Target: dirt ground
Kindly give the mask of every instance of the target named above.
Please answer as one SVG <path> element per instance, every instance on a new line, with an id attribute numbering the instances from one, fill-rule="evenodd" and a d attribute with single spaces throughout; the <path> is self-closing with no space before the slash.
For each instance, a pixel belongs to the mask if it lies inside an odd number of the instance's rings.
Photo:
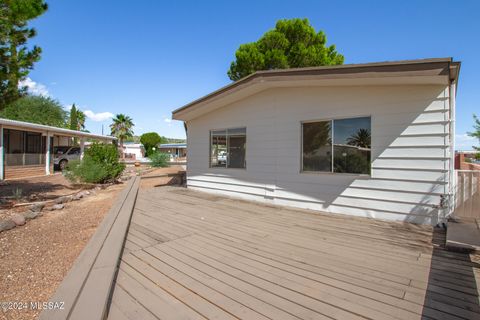
<path id="1" fill-rule="evenodd" d="M 32 301 L 40 302 L 47 301 L 64 277 L 81 251 L 84 247 L 111 206 L 118 193 L 124 188 L 125 184 L 111 186 L 104 190 L 99 190 L 88 196 L 78 201 L 68 202 L 63 210 L 55 211 L 47 211 L 41 216 L 29 221 L 24 225 L 5 232 L 0 233 L 0 302 L 30 303 Z M 0 310 L 0 319 L 36 319 L 40 312 L 29 308 L 25 310 Z"/>
<path id="2" fill-rule="evenodd" d="M 77 187 L 71 185 L 69 181 L 60 173 L 56 173 L 55 175 L 36 177 L 26 179 L 2 181 L 0 185 L 0 198 L 4 198 L 9 199 L 13 198 L 13 194 L 16 189 L 19 189 L 21 194 L 22 198 L 36 198 L 41 195 L 47 199 L 73 192 L 68 190 L 77 189 Z"/>
<path id="3" fill-rule="evenodd" d="M 14 214 L 24 212 L 26 207 L 15 207 L 12 205 L 24 204 L 51 200 L 60 196 L 69 195 L 79 192 L 82 189 L 78 186 L 72 185 L 63 175 L 59 174 L 54 175 L 30 178 L 28 179 L 5 181 L 0 185 L 0 221 L 5 220 Z M 12 196 L 16 190 L 20 190 L 17 197 Z"/>
<path id="4" fill-rule="evenodd" d="M 157 177 L 166 174 L 174 174 L 179 173 L 185 169 L 181 166 L 172 166 L 165 168 L 158 168 L 151 171 L 141 176 L 144 177 L 141 181 L 140 188 L 144 189 L 146 188 L 150 188 L 171 183 L 174 178 L 170 177 Z"/>
<path id="5" fill-rule="evenodd" d="M 90 195 L 78 201 L 68 202 L 63 210 L 55 211 L 46 211 L 39 217 L 33 220 L 29 220 L 26 225 L 22 226 L 0 233 L 0 307 L 4 307 L 5 302 L 19 303 L 17 307 L 30 302 L 46 302 L 51 297 L 98 226 L 110 208 L 119 192 L 124 188 L 125 184 L 113 185 L 104 190 L 96 190 Z M 23 196 L 27 198 L 34 194 L 38 198 L 46 199 L 69 194 L 79 190 L 70 184 L 61 174 L 47 177 L 33 178 L 26 181 L 12 181 L 5 185 L 0 186 L 0 196 L 10 197 L 12 188 L 19 187 L 23 189 Z M 180 165 L 166 168 L 143 170 L 149 178 L 141 180 L 141 189 L 150 188 L 172 182 L 173 177 L 155 177 L 159 175 L 177 173 L 184 170 Z M 0 308 L 0 320 L 27 319 L 36 319 L 41 311 L 29 308 L 22 310 L 11 310 L 5 311 Z M 5 218 L 9 210 L 0 210 Z M 132 174 L 139 173 L 135 168 Z"/>

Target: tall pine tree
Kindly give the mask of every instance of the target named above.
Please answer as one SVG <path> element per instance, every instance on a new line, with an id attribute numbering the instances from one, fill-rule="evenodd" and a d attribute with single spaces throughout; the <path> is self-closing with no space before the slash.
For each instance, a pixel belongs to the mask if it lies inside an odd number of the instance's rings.
<path id="1" fill-rule="evenodd" d="M 36 46 L 30 47 L 27 45 L 27 41 L 36 35 L 36 30 L 27 26 L 28 22 L 44 13 L 48 7 L 46 3 L 42 0 L 0 0 L 0 110 L 4 109 L 8 104 L 16 100 L 26 92 L 26 88 L 18 88 L 19 82 L 25 78 L 33 67 L 34 63 L 40 60 L 41 48 Z"/>
<path id="2" fill-rule="evenodd" d="M 76 104 L 73 104 L 70 111 L 70 129 L 73 130 L 78 130 L 78 120 L 77 109 L 75 105 Z"/>

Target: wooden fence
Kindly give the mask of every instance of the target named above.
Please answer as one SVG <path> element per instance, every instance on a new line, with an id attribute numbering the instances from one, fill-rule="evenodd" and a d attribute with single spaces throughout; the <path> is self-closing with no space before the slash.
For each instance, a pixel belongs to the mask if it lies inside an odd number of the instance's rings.
<path id="1" fill-rule="evenodd" d="M 457 176 L 456 196 L 454 216 L 462 218 L 480 218 L 480 171 L 476 170 L 456 170 Z"/>

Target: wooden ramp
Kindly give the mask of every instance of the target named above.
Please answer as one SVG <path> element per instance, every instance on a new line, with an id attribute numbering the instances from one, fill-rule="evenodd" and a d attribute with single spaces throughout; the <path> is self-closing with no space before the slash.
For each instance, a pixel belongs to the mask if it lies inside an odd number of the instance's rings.
<path id="1" fill-rule="evenodd" d="M 480 319 L 478 288 L 480 256 L 444 251 L 445 233 L 427 226 L 386 222 L 347 216 L 316 213 L 311 211 L 269 206 L 205 194 L 174 187 L 163 187 L 139 191 L 125 244 L 108 314 L 108 319 L 249 319 Z"/>

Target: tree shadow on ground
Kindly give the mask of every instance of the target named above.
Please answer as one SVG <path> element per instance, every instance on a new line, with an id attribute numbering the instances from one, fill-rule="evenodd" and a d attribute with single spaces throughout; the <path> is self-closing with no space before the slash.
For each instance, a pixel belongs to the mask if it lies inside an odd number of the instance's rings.
<path id="1" fill-rule="evenodd" d="M 76 188 L 67 183 L 56 182 L 21 180 L 16 180 L 14 181 L 6 181 L 0 188 L 0 199 L 5 202 L 13 200 L 22 201 L 36 201 L 47 200 L 55 198 L 62 194 L 66 194 L 70 193 Z M 61 190 L 65 190 L 64 192 L 60 192 Z"/>
<path id="2" fill-rule="evenodd" d="M 472 260 L 472 255 L 465 253 L 452 252 L 445 249 L 445 243 L 446 233 L 443 228 L 434 228 L 432 235 L 432 240 L 433 248 L 428 280 L 422 313 L 422 317 L 428 319 L 480 319 L 480 309 L 478 288 L 475 275 L 480 269 L 480 264 Z"/>

